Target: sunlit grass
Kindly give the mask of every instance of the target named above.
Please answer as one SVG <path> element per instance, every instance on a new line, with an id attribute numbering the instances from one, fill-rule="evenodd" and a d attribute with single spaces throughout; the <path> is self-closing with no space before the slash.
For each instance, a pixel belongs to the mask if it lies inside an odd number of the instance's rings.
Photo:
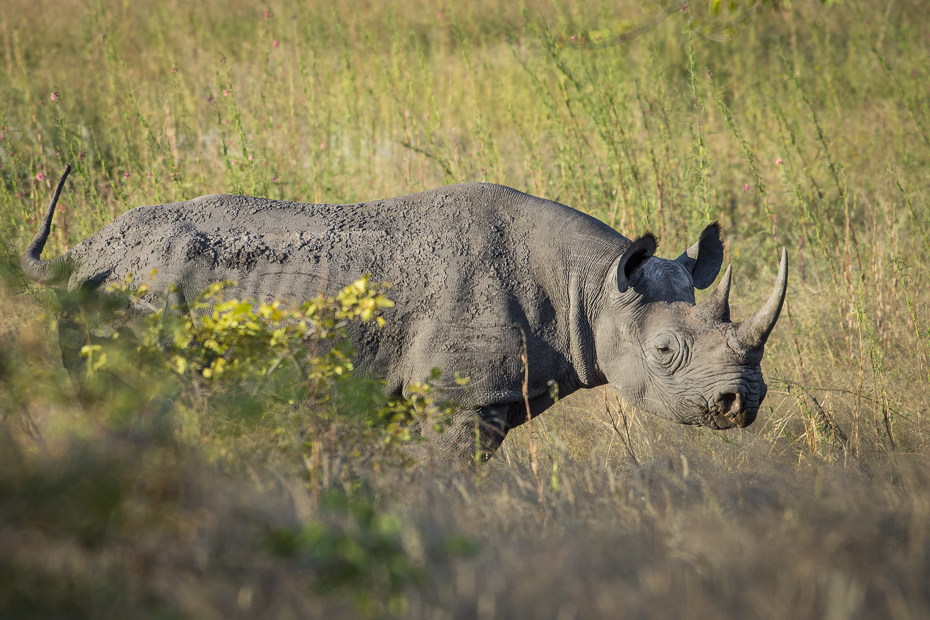
<path id="1" fill-rule="evenodd" d="M 627 614 L 642 617 L 919 617 L 927 614 L 927 412 L 930 381 L 930 203 L 929 21 L 921 1 L 771 4 L 718 42 L 705 2 L 671 14 L 654 28 L 620 44 L 587 51 L 571 44 L 593 33 L 622 33 L 649 18 L 640 2 L 511 3 L 480 0 L 459 6 L 405 3 L 46 3 L 12 0 L 0 16 L 0 264 L 4 282 L 0 340 L 0 605 L 22 617 L 181 616 L 185 617 L 371 615 L 576 618 Z M 358 456 L 331 445 L 299 458 L 269 456 L 271 442 L 241 440 L 236 455 L 255 450 L 255 462 L 223 469 L 223 442 L 188 426 L 172 443 L 112 426 L 105 416 L 80 409 L 58 356 L 52 295 L 23 281 L 18 262 L 66 162 L 76 169 L 60 204 L 47 255 L 63 252 L 128 209 L 226 191 L 308 202 L 345 203 L 400 195 L 465 180 L 501 183 L 587 211 L 631 238 L 651 229 L 660 239 L 660 256 L 675 257 L 710 219 L 720 221 L 734 275 L 733 316 L 747 317 L 770 293 L 780 246 L 789 248 L 789 299 L 762 362 L 770 392 L 756 423 L 744 431 L 721 433 L 662 424 L 599 390 L 570 399 L 510 435 L 501 452 L 476 476 L 345 466 Z M 335 566 L 349 571 L 337 588 L 320 576 Z M 348 550 L 327 557 L 325 543 L 341 540 Z M 531 470 L 530 437 L 539 467 Z"/>

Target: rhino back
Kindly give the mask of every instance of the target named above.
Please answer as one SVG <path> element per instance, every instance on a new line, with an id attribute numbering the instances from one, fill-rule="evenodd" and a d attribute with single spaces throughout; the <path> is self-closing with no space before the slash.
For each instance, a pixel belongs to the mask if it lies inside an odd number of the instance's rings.
<path id="1" fill-rule="evenodd" d="M 607 268 L 630 242 L 597 220 L 560 204 L 491 184 L 462 184 L 396 198 L 351 205 L 306 204 L 230 195 L 211 195 L 184 202 L 134 209 L 71 250 L 79 268 L 72 277 L 72 286 L 82 283 L 106 284 L 124 279 L 129 273 L 152 282 L 155 295 L 176 283 L 188 301 L 210 282 L 226 279 L 237 282 L 230 295 L 260 299 L 283 298 L 299 302 L 322 293 L 331 295 L 367 272 L 375 282 L 389 281 L 394 287 L 387 293 L 396 305 L 385 313 L 387 327 L 355 326 L 352 334 L 362 372 L 386 378 L 391 392 L 426 376 L 432 367 L 441 367 L 449 380 L 456 371 L 474 377 L 466 398 L 484 404 L 520 401 L 522 329 L 527 338 L 531 367 L 530 396 L 546 391 L 548 379 L 579 383 L 576 367 L 593 364 L 593 350 L 586 318 L 597 299 Z"/>

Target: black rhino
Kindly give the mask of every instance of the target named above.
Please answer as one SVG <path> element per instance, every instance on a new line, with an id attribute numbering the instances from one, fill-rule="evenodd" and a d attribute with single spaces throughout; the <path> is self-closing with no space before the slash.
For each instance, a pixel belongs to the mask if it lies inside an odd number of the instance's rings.
<path id="1" fill-rule="evenodd" d="M 448 430 L 431 438 L 440 454 L 451 460 L 471 461 L 477 453 L 489 458 L 511 429 L 525 422 L 523 337 L 528 355 L 527 406 L 534 417 L 553 405 L 552 384 L 560 396 L 610 383 L 628 404 L 676 422 L 724 429 L 752 424 L 767 391 L 760 368 L 765 343 L 777 320 L 787 291 L 787 257 L 783 248 L 775 289 L 763 308 L 740 324 L 729 321 L 730 267 L 710 297 L 695 306 L 694 290 L 711 286 L 724 258 L 717 223 L 705 228 L 697 242 L 672 261 L 655 257 L 656 239 L 648 233 L 632 242 L 603 223 L 570 207 L 494 184 L 468 183 L 353 205 L 306 204 L 235 195 L 210 195 L 179 203 L 134 208 L 57 259 L 40 260 L 64 176 L 40 228 L 23 257 L 22 268 L 31 280 L 61 289 L 95 289 L 158 268 L 152 294 L 165 295 L 172 283 L 181 307 L 213 281 L 236 280 L 232 295 L 263 300 L 282 297 L 300 302 L 325 290 L 330 295 L 364 274 L 392 283 L 394 307 L 385 311 L 386 327 L 357 324 L 351 329 L 359 370 L 384 379 L 388 393 L 402 393 L 411 382 L 423 380 L 435 366 L 443 369 L 449 395 L 463 405 Z M 62 356 L 72 372 L 80 362 L 66 317 L 62 316 Z M 465 388 L 451 380 L 455 372 L 471 377 Z"/>

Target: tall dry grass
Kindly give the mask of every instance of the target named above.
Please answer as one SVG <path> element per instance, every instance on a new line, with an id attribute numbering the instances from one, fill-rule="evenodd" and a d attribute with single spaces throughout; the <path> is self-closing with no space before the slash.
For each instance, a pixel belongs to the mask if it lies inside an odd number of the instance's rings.
<path id="1" fill-rule="evenodd" d="M 595 32 L 611 37 L 649 19 L 652 5 L 635 2 L 558 2 L 527 5 L 481 0 L 458 6 L 425 3 L 202 3 L 10 2 L 0 16 L 0 200 L 4 313 L 0 319 L 0 614 L 15 617 L 308 617 L 342 615 L 433 617 L 925 617 L 929 610 L 926 400 L 930 381 L 930 203 L 930 101 L 927 92 L 930 21 L 920 0 L 781 3 L 733 26 L 698 2 L 622 44 L 585 49 Z M 351 202 L 407 193 L 458 181 L 498 182 L 583 209 L 631 236 L 652 229 L 664 256 L 677 256 L 709 219 L 722 222 L 729 261 L 734 265 L 733 316 L 747 316 L 770 291 L 777 248 L 788 247 L 791 264 L 788 301 L 762 363 L 770 394 L 752 428 L 724 433 L 668 425 L 626 407 L 607 390 L 577 395 L 511 434 L 500 453 L 474 477 L 386 466 L 350 467 L 354 455 L 325 444 L 307 458 L 267 457 L 269 443 L 252 442 L 256 459 L 222 460 L 230 446 L 193 433 L 170 442 L 79 409 L 58 359 L 52 296 L 25 283 L 16 265 L 65 162 L 75 166 L 48 252 L 62 252 L 129 208 L 227 191 L 314 202 Z"/>

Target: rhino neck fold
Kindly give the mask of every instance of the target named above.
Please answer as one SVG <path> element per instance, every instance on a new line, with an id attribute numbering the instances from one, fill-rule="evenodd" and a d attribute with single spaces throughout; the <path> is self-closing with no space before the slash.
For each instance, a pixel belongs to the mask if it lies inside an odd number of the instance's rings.
<path id="1" fill-rule="evenodd" d="M 571 360 L 575 369 L 581 387 L 590 388 L 606 384 L 608 380 L 599 367 L 597 360 L 596 344 L 594 338 L 594 316 L 591 312 L 593 308 L 586 302 L 584 278 L 578 273 L 573 271 L 569 281 L 569 339 Z"/>

